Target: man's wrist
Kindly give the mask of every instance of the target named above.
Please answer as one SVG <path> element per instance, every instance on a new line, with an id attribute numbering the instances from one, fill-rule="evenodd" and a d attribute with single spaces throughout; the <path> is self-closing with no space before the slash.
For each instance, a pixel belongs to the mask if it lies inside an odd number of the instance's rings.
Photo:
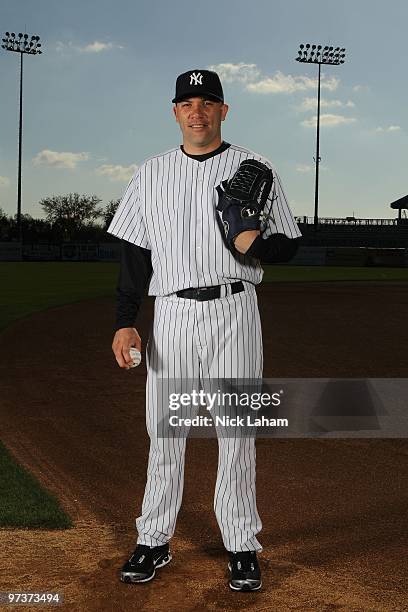
<path id="1" fill-rule="evenodd" d="M 256 238 L 247 252 L 248 256 L 258 259 L 263 263 L 282 263 L 290 261 L 297 252 L 301 238 L 297 237 L 291 238 L 281 233 L 276 233 L 264 239 L 260 236 Z"/>
<path id="2" fill-rule="evenodd" d="M 115 332 L 120 330 L 121 329 L 135 329 L 134 323 L 131 323 L 126 322 L 122 323 L 118 323 L 115 327 L 114 330 Z"/>
<path id="3" fill-rule="evenodd" d="M 255 240 L 260 234 L 260 230 L 248 230 L 242 232 L 235 237 L 234 241 L 234 245 L 237 251 L 241 253 L 241 254 L 245 254 L 251 246 Z"/>

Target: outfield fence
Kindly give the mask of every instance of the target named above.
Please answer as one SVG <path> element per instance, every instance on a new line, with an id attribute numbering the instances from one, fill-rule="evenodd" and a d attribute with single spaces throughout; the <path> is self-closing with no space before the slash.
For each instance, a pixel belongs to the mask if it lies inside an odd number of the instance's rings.
<path id="1" fill-rule="evenodd" d="M 363 246 L 354 247 L 301 246 L 292 261 L 279 265 L 296 266 L 311 266 L 376 267 L 408 267 L 408 248 L 384 248 Z M 92 243 L 75 243 L 71 242 L 59 244 L 41 243 L 34 243 L 0 242 L 0 261 L 91 261 L 120 262 L 120 242 Z"/>

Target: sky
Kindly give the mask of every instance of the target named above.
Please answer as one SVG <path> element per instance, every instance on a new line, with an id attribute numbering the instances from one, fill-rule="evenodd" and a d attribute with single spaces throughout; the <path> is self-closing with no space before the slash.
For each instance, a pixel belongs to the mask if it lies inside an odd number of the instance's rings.
<path id="1" fill-rule="evenodd" d="M 137 167 L 150 156 L 180 145 L 183 139 L 171 109 L 177 75 L 188 70 L 211 68 L 220 74 L 229 111 L 221 130 L 224 140 L 248 148 L 268 158 L 279 173 L 292 210 L 296 216 L 313 216 L 314 204 L 317 95 L 317 65 L 295 62 L 300 42 L 347 48 L 343 66 L 322 66 L 321 101 L 319 217 L 394 218 L 396 214 L 389 203 L 407 194 L 407 132 L 406 25 L 408 21 L 407 0 L 341 0 L 204 0 L 114 0 L 0 0 L 0 22 L 4 31 L 40 36 L 42 55 L 24 55 L 22 212 L 37 218 L 45 217 L 39 202 L 42 198 L 74 192 L 101 197 L 101 206 L 122 196 L 128 181 Z M 13 216 L 17 208 L 19 54 L 0 49 L 0 65 L 2 86 L 0 124 L 0 209 Z"/>

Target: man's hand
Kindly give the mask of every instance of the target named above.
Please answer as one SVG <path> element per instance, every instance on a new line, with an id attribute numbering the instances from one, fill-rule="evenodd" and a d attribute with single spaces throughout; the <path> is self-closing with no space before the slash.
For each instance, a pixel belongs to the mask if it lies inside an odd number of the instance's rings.
<path id="1" fill-rule="evenodd" d="M 129 352 L 130 347 L 134 347 L 141 352 L 141 339 L 136 329 L 129 327 L 127 328 L 122 328 L 116 331 L 112 345 L 112 349 L 115 355 L 118 365 L 122 368 L 129 369 L 133 362 Z"/>

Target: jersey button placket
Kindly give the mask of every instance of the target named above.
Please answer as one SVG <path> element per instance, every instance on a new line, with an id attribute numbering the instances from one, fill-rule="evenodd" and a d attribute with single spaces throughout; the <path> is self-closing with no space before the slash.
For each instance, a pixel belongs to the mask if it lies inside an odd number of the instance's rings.
<path id="1" fill-rule="evenodd" d="M 197 169 L 196 197 L 196 218 L 197 222 L 196 229 L 196 238 L 197 260 L 197 272 L 200 277 L 202 273 L 202 261 L 201 257 L 202 253 L 202 212 L 203 214 L 202 205 L 202 193 L 203 173 L 204 167 L 200 164 Z"/>

